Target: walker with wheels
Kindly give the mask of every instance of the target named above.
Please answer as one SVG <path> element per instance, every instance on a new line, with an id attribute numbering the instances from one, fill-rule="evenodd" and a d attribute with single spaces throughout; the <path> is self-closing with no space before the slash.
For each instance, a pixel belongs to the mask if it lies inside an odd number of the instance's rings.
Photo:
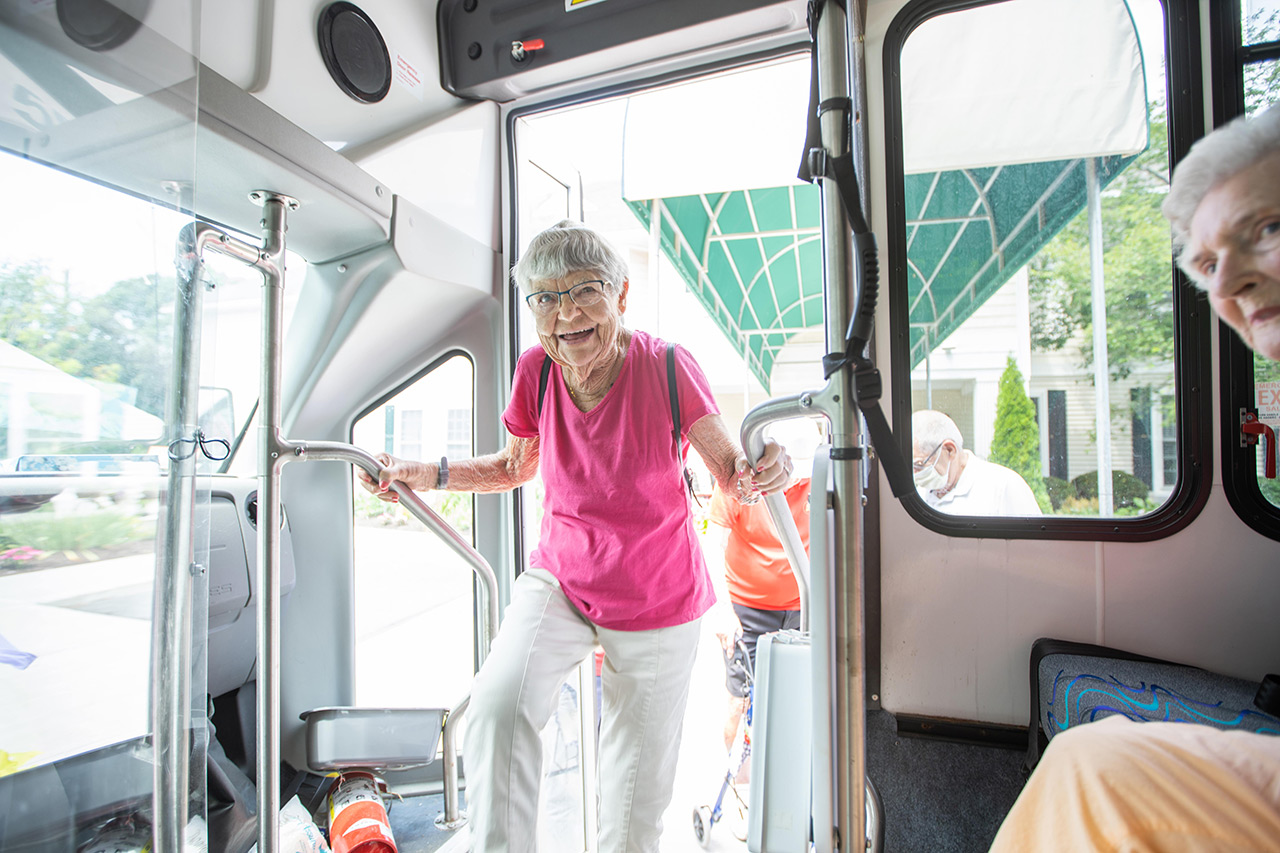
<path id="1" fill-rule="evenodd" d="M 750 657 L 740 637 L 735 642 L 735 654 L 726 654 L 726 667 L 741 666 L 746 678 L 748 704 L 740 718 L 723 779 L 714 806 L 702 805 L 694 808 L 692 815 L 693 830 L 697 841 L 704 848 L 709 847 L 712 828 L 726 816 L 726 809 L 730 809 L 739 819 L 730 826 L 738 841 L 745 841 L 747 836 L 747 803 L 737 789 L 737 779 L 750 760 L 751 750 L 751 727 L 754 702 L 754 675 Z"/>

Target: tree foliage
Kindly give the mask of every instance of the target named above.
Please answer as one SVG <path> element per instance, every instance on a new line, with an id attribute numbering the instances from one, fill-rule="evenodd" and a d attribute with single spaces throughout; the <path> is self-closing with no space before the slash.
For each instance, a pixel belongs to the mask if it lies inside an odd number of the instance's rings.
<path id="1" fill-rule="evenodd" d="M 154 275 L 117 282 L 104 293 L 86 299 L 75 296 L 69 283 L 55 281 L 40 264 L 0 265 L 0 339 L 74 377 L 124 386 L 132 391 L 131 405 L 163 418 L 171 352 L 173 295 L 177 284 L 171 279 L 160 281 Z"/>
<path id="2" fill-rule="evenodd" d="M 1252 114 L 1275 102 L 1280 91 L 1280 63 L 1273 61 L 1263 61 L 1246 65 L 1243 71 L 1246 112 Z M 1244 18 L 1243 33 L 1245 44 L 1262 44 L 1280 39 L 1280 10 L 1260 10 Z"/>
<path id="3" fill-rule="evenodd" d="M 1167 117 L 1162 86 L 1152 86 L 1156 98 L 1149 104 L 1149 146 L 1104 189 L 1101 201 L 1108 358 L 1112 378 L 1123 379 L 1141 365 L 1172 361 L 1174 326 L 1170 229 L 1159 208 L 1170 186 Z M 1047 245 L 1029 265 L 1032 346 L 1039 351 L 1059 350 L 1075 339 L 1081 342 L 1085 367 L 1092 364 L 1092 296 L 1087 212 L 1082 212 Z M 1251 114 L 1275 102 L 1280 94 L 1280 62 L 1260 62 L 1245 67 L 1244 78 L 1247 109 Z M 1260 43 L 1280 38 L 1280 11 L 1257 12 L 1245 21 L 1246 42 Z"/>
<path id="4" fill-rule="evenodd" d="M 1150 104 L 1150 146 L 1110 183 L 1102 197 L 1102 233 L 1107 329 L 1108 364 L 1113 378 L 1122 379 L 1139 365 L 1173 360 L 1174 315 L 1171 294 L 1171 243 L 1169 229 L 1159 209 L 1168 188 L 1167 126 L 1161 101 Z M 1028 264 L 1032 346 L 1041 352 L 1061 349 L 1074 340 L 1080 340 L 1086 367 L 1092 363 L 1092 283 L 1087 210 L 1080 213 Z"/>
<path id="5" fill-rule="evenodd" d="M 1053 511 L 1042 474 L 1039 446 L 1039 431 L 1032 402 L 1025 392 L 1022 375 L 1013 358 L 1009 356 L 1006 367 L 999 380 L 993 440 L 991 444 L 989 461 L 1002 465 L 1021 475 L 1031 488 L 1043 512 Z"/>

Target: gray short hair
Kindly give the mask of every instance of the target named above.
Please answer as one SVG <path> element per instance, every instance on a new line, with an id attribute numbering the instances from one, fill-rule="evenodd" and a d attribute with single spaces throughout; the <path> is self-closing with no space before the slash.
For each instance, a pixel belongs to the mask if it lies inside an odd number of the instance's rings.
<path id="1" fill-rule="evenodd" d="M 511 271 L 513 281 L 524 291 L 528 292 L 534 282 L 563 278 L 572 273 L 585 271 L 596 272 L 619 288 L 628 277 L 627 264 L 616 248 L 600 234 L 575 220 L 563 220 L 532 238 L 527 248 Z"/>
<path id="2" fill-rule="evenodd" d="M 1190 238 L 1190 226 L 1196 210 L 1205 196 L 1218 185 L 1276 153 L 1280 153 L 1280 103 L 1251 118 L 1242 116 L 1213 131 L 1195 143 L 1173 173 L 1170 190 L 1162 205 L 1162 211 L 1172 225 L 1174 245 L 1179 264 L 1190 278 L 1199 285 L 1200 277 L 1183 264 L 1183 252 Z"/>
<path id="3" fill-rule="evenodd" d="M 931 451 L 944 441 L 951 440 L 959 451 L 963 449 L 963 438 L 958 427 L 952 419 L 941 412 L 933 410 L 918 410 L 912 414 L 912 437 L 913 445 Z"/>

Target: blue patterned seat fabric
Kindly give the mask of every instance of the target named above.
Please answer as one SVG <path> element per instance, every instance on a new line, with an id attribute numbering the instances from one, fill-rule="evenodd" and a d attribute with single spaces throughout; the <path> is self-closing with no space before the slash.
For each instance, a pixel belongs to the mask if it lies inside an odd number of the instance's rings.
<path id="1" fill-rule="evenodd" d="M 1187 666 L 1072 654 L 1047 654 L 1039 663 L 1040 726 L 1049 739 L 1072 726 L 1119 714 L 1135 721 L 1174 721 L 1204 724 L 1228 730 L 1242 730 L 1280 736 L 1280 719 L 1261 711 L 1253 703 L 1258 684 Z"/>

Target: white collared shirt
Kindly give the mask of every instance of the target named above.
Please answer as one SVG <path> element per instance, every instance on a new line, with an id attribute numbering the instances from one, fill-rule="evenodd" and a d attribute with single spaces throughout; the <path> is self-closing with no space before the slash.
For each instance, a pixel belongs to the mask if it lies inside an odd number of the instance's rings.
<path id="1" fill-rule="evenodd" d="M 937 510 L 950 514 L 972 516 L 1039 516 L 1042 512 L 1030 487 L 1019 474 L 1003 466 L 980 459 L 969 450 L 964 450 L 966 464 L 953 489 L 940 497 L 933 491 L 922 493 L 926 503 Z"/>

